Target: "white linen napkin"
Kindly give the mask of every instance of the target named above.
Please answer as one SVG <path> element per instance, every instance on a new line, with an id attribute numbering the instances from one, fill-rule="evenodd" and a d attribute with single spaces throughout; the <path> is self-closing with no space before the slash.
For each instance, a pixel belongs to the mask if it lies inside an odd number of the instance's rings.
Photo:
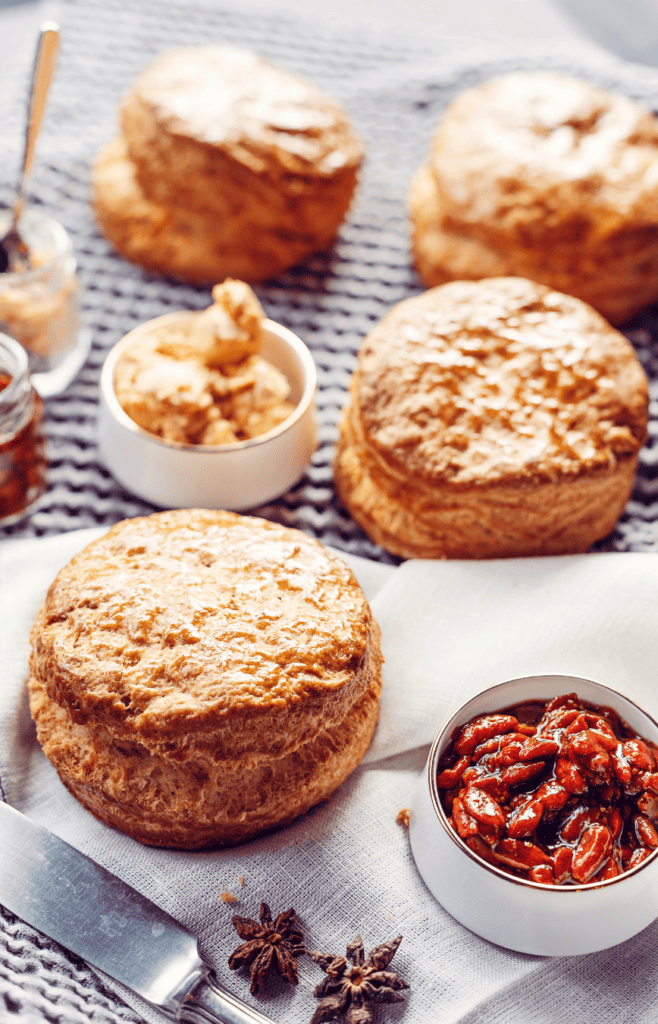
<path id="1" fill-rule="evenodd" d="M 184 852 L 147 848 L 96 821 L 66 791 L 36 743 L 24 693 L 30 625 L 47 588 L 59 567 L 102 529 L 0 544 L 0 626 L 5 657 L 0 699 L 0 778 L 6 800 L 133 885 L 201 938 L 200 949 L 225 988 L 253 1004 L 245 974 L 228 970 L 227 957 L 240 941 L 230 922 L 233 913 L 254 918 L 263 899 L 275 914 L 293 905 L 302 921 L 307 947 L 339 955 L 359 931 L 368 949 L 400 933 L 405 937 L 391 965 L 411 986 L 402 1004 L 379 1009 L 379 1020 L 400 1024 L 540 1024 L 620 1024 L 653 1024 L 658 993 L 658 973 L 655 969 L 656 924 L 615 949 L 584 957 L 552 960 L 510 952 L 480 939 L 455 922 L 429 894 L 416 872 L 405 829 L 395 821 L 398 811 L 409 804 L 431 740 L 444 717 L 476 690 L 509 677 L 547 671 L 590 676 L 619 687 L 656 715 L 658 691 L 654 683 L 658 586 L 658 562 L 653 554 L 617 554 L 490 562 L 409 562 L 396 569 L 345 555 L 361 580 L 383 632 L 386 661 L 381 723 L 366 761 L 329 801 L 274 835 L 229 851 Z M 313 989 L 325 975 L 307 958 L 301 958 L 298 988 L 277 984 L 256 1005 L 279 1024 L 306 1024 L 316 1007 Z M 164 1018 L 117 985 L 114 989 L 150 1022 Z"/>
<path id="2" fill-rule="evenodd" d="M 383 631 L 387 681 L 377 735 L 366 759 L 372 761 L 431 742 L 447 714 L 476 692 L 507 679 L 540 674 L 563 674 L 590 678 L 623 691 L 658 718 L 658 561 L 655 554 L 612 553 L 606 554 L 482 561 L 410 561 L 403 564 L 371 603 Z"/>

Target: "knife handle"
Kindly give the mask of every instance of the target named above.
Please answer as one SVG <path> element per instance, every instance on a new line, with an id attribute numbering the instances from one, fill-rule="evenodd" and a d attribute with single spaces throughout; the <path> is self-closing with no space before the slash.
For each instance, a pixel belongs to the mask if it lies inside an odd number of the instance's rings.
<path id="1" fill-rule="evenodd" d="M 198 977 L 188 989 L 182 999 L 176 1013 L 176 1020 L 193 1024 L 275 1024 L 272 1020 L 219 988 L 212 972 L 209 968 L 202 968 Z"/>

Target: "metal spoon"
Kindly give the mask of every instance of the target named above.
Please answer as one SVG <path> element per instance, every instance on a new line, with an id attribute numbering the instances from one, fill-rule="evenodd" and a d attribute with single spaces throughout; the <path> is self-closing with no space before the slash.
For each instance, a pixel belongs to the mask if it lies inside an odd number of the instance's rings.
<path id="1" fill-rule="evenodd" d="M 29 250 L 18 230 L 18 223 L 26 201 L 27 187 L 34 159 L 37 138 L 40 128 L 47 97 L 56 64 L 60 38 L 59 27 L 55 22 L 47 21 L 41 25 L 33 70 L 26 129 L 23 161 L 10 229 L 0 243 L 0 273 L 18 269 L 29 260 Z"/>

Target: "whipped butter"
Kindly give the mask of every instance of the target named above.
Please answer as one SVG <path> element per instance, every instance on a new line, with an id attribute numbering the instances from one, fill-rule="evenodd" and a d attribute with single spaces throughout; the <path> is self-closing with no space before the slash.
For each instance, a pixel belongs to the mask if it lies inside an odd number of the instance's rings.
<path id="1" fill-rule="evenodd" d="M 284 374 L 260 355 L 264 315 L 257 298 L 248 284 L 228 278 L 213 288 L 213 304 L 189 322 L 162 326 L 152 333 L 141 337 L 123 352 L 114 370 L 114 392 L 124 411 L 143 429 L 168 441 L 187 444 L 216 445 L 230 444 L 262 435 L 282 423 L 294 411 L 294 404 L 288 400 L 290 385 Z"/>

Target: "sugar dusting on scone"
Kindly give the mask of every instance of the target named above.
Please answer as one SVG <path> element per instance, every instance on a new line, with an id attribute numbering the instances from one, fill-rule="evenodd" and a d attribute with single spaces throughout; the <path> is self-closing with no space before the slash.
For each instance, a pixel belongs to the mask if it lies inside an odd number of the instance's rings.
<path id="1" fill-rule="evenodd" d="M 193 319 L 192 324 L 169 325 L 139 339 L 123 353 L 116 366 L 114 384 L 116 396 L 124 411 L 142 428 L 166 440 L 188 444 L 223 445 L 259 436 L 281 424 L 294 411 L 294 404 L 288 400 L 290 385 L 284 374 L 261 356 L 264 313 L 255 293 L 246 283 L 228 278 L 213 288 L 213 304 Z"/>

